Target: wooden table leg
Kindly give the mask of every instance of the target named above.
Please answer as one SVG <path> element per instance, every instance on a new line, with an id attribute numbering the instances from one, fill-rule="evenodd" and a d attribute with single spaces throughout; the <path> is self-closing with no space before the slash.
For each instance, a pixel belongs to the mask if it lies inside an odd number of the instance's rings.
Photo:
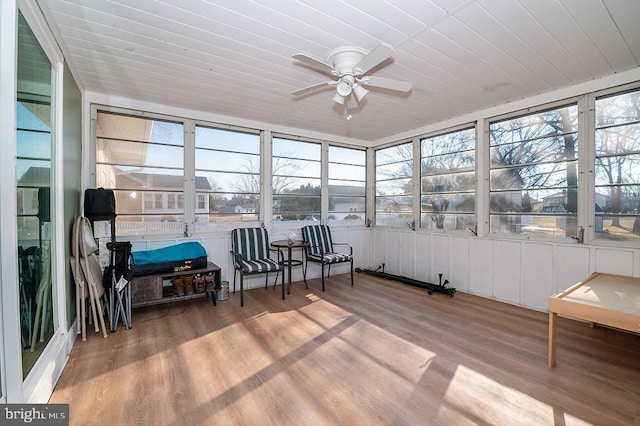
<path id="1" fill-rule="evenodd" d="M 551 368 L 555 366 L 556 360 L 556 342 L 557 320 L 557 313 L 549 312 L 549 325 L 548 348 L 548 367 Z"/>

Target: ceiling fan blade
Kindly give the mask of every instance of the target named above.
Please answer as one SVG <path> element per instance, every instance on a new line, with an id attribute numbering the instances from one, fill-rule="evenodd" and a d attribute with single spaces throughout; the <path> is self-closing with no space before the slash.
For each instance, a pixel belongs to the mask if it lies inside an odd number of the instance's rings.
<path id="1" fill-rule="evenodd" d="M 339 73 L 331 66 L 321 61 L 304 54 L 301 53 L 291 56 L 295 59 L 306 64 L 307 65 L 321 72 L 325 73 L 329 75 L 338 75 Z"/>
<path id="2" fill-rule="evenodd" d="M 380 44 L 359 61 L 354 67 L 354 73 L 357 77 L 365 74 L 373 68 L 386 60 L 391 56 L 394 51 L 392 47 L 386 44 Z"/>
<path id="3" fill-rule="evenodd" d="M 361 84 L 366 86 L 375 87 L 393 90 L 395 91 L 408 92 L 412 89 L 412 82 L 408 81 L 398 80 L 381 77 L 369 76 L 361 79 Z"/>
<path id="4" fill-rule="evenodd" d="M 319 83 L 318 83 L 292 92 L 291 94 L 296 96 L 300 95 L 317 90 L 318 89 L 333 85 L 334 85 L 338 82 L 332 81 L 327 81 Z"/>

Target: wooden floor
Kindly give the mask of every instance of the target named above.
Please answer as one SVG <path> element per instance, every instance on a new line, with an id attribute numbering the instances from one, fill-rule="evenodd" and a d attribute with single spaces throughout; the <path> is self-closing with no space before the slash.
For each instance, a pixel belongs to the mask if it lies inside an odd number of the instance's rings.
<path id="1" fill-rule="evenodd" d="M 555 369 L 547 369 L 547 314 L 485 299 L 460 292 L 450 297 L 392 281 L 356 274 L 355 288 L 350 286 L 348 275 L 332 276 L 327 282 L 327 292 L 321 293 L 319 280 L 294 284 L 291 294 L 282 302 L 280 288 L 256 289 L 245 293 L 245 308 L 239 308 L 239 293 L 213 307 L 209 298 L 134 310 L 132 330 L 119 329 L 105 339 L 94 333 L 84 342 L 77 340 L 50 403 L 70 403 L 71 424 L 150 425 L 454 425 L 640 425 L 640 336 L 560 318 L 558 325 L 558 363 Z"/>

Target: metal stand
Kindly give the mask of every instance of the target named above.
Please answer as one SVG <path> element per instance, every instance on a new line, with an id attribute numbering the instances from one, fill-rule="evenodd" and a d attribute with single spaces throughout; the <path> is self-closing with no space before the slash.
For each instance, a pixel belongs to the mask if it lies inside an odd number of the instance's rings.
<path id="1" fill-rule="evenodd" d="M 384 263 L 375 270 L 357 268 L 354 270 L 358 273 L 361 272 L 387 279 L 399 281 L 411 285 L 427 289 L 429 296 L 434 292 L 438 292 L 453 296 L 457 292 L 455 288 L 445 287 L 449 282 L 446 280 L 442 281 L 443 274 L 439 273 L 439 284 L 434 284 L 413 279 L 397 275 L 390 274 L 384 272 Z"/>

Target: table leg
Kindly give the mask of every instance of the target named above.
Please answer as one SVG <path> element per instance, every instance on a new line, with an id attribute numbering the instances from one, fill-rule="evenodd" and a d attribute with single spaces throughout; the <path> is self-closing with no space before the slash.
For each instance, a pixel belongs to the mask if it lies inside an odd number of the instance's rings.
<path id="1" fill-rule="evenodd" d="M 292 248 L 290 245 L 288 248 L 288 289 L 287 294 L 290 294 L 291 288 L 291 278 L 292 258 L 291 260 L 292 254 Z"/>
<path id="2" fill-rule="evenodd" d="M 548 367 L 551 368 L 555 366 L 556 360 L 556 342 L 557 320 L 557 313 L 549 312 L 549 325 L 548 348 Z"/>

